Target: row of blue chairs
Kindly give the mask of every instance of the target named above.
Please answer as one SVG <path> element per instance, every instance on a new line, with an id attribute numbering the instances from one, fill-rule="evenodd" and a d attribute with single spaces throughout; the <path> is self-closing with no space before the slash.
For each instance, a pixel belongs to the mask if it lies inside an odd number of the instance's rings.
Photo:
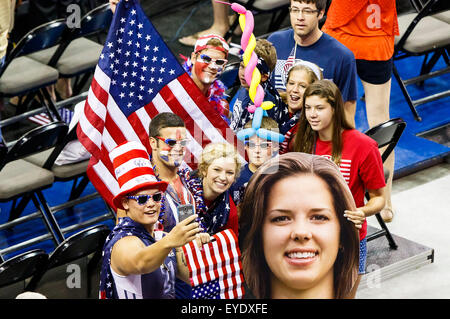
<path id="1" fill-rule="evenodd" d="M 55 85 L 59 78 L 76 78 L 73 91 L 73 95 L 78 95 L 81 91 L 96 67 L 103 45 L 90 39 L 108 30 L 112 19 L 112 14 L 108 2 L 92 10 L 81 18 L 79 28 L 68 25 L 64 19 L 55 20 L 39 26 L 28 32 L 6 56 L 4 67 L 0 71 L 0 98 L 20 97 L 16 110 L 17 120 L 21 119 L 20 115 L 26 112 L 32 101 L 37 98 L 46 110 L 52 120 L 62 120 L 60 115 L 46 88 L 51 85 Z M 4 126 L 0 121 L 0 127 Z"/>

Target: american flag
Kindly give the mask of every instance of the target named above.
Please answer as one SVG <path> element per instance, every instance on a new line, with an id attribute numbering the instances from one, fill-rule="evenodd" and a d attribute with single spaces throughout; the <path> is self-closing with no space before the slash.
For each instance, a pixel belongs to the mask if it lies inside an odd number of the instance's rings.
<path id="1" fill-rule="evenodd" d="M 195 167 L 204 146 L 211 142 L 228 142 L 235 145 L 239 143 L 235 135 L 218 113 L 214 112 L 207 100 L 170 51 L 159 34 L 147 18 L 137 0 L 119 1 L 102 53 L 98 62 L 85 105 L 84 113 L 80 119 L 77 131 L 78 138 L 83 145 L 92 155 L 87 171 L 90 180 L 105 200 L 113 207 L 112 198 L 120 191 L 108 154 L 116 146 L 126 141 L 140 141 L 151 152 L 148 136 L 149 123 L 153 117 L 162 112 L 174 112 L 184 120 L 187 130 L 187 136 L 190 140 L 185 158 L 188 165 Z M 242 154 L 243 147 L 238 147 Z"/>
<path id="2" fill-rule="evenodd" d="M 287 74 L 289 70 L 295 63 L 296 59 L 295 54 L 295 50 L 293 49 L 290 54 L 285 63 L 283 69 L 283 77 L 286 77 Z M 284 78 L 282 79 L 284 82 Z"/>
<path id="3" fill-rule="evenodd" d="M 40 125 L 45 125 L 51 123 L 52 121 L 49 116 L 47 112 L 43 112 L 29 117 L 28 116 L 28 120 Z M 70 122 L 73 116 L 73 111 L 70 110 L 66 108 L 60 108 L 58 111 L 60 115 L 62 120 L 67 123 L 71 123 Z"/>
<path id="4" fill-rule="evenodd" d="M 232 230 L 227 229 L 214 235 L 212 241 L 202 246 L 201 251 L 193 241 L 182 247 L 186 256 L 194 299 L 241 299 L 244 293 L 242 267 L 240 257 L 240 251 L 237 242 L 236 236 Z"/>

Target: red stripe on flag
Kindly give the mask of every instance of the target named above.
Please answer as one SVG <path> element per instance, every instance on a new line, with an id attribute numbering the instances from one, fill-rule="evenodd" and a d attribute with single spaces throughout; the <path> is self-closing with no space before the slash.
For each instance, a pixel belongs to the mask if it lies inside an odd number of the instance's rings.
<path id="1" fill-rule="evenodd" d="M 166 86 L 160 92 L 161 95 L 173 112 L 180 116 L 184 120 L 186 128 L 194 138 L 198 138 L 198 136 L 195 136 L 195 132 L 202 132 L 202 130 L 192 118 L 190 114 L 185 110 L 178 100 L 174 98 L 171 90 Z M 204 134 L 200 134 L 202 135 L 202 140 L 197 142 L 203 147 L 211 142 Z M 208 113 L 214 113 L 214 110 L 210 109 Z"/>
<path id="2" fill-rule="evenodd" d="M 138 136 L 141 142 L 146 148 L 149 154 L 151 154 L 151 149 L 148 136 L 148 126 L 146 129 L 144 126 L 136 112 L 133 112 L 128 118 L 128 120 L 136 133 Z"/>
<path id="3" fill-rule="evenodd" d="M 110 116 L 109 111 L 106 116 L 105 123 L 105 127 L 117 145 L 127 142 L 127 140 L 125 136 L 122 132 L 122 128 L 120 127 L 120 123 L 116 123 L 112 117 Z"/>
<path id="4" fill-rule="evenodd" d="M 110 173 L 115 178 L 114 168 L 112 163 L 110 160 L 109 156 L 109 152 L 104 145 L 102 145 L 100 161 L 103 163 Z"/>
<path id="5" fill-rule="evenodd" d="M 97 81 L 95 77 L 93 77 L 91 85 L 91 89 L 94 94 L 101 103 L 106 107 L 108 102 L 109 97 L 109 93 L 105 90 L 103 88 Z"/>
<path id="6" fill-rule="evenodd" d="M 92 156 L 90 157 L 99 158 L 100 158 L 101 152 L 101 151 L 97 146 L 85 133 L 82 129 L 80 125 L 78 123 L 77 128 L 77 135 L 78 139 L 81 143 Z"/>
<path id="7" fill-rule="evenodd" d="M 87 170 L 87 175 L 89 179 L 95 187 L 97 190 L 102 196 L 102 197 L 107 203 L 110 207 L 115 207 L 112 201 L 114 196 L 114 195 L 103 181 L 99 177 L 93 167 L 93 165 L 97 164 L 98 160 L 95 159 L 91 157 Z"/>

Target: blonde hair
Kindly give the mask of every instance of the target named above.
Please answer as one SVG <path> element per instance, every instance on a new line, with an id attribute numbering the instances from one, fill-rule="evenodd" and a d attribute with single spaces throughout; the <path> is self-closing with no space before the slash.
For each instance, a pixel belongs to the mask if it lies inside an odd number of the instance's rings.
<path id="1" fill-rule="evenodd" d="M 211 165 L 214 160 L 221 158 L 233 158 L 235 162 L 235 178 L 237 178 L 241 169 L 242 164 L 239 159 L 238 153 L 234 146 L 228 143 L 211 143 L 206 145 L 201 155 L 200 160 L 198 167 L 198 175 L 200 178 L 204 178 L 209 166 Z"/>

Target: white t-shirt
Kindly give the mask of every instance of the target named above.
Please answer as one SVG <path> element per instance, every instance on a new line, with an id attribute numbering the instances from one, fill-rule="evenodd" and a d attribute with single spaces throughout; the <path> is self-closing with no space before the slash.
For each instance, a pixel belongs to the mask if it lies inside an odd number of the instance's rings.
<path id="1" fill-rule="evenodd" d="M 64 165 L 78 162 L 83 161 L 89 159 L 91 155 L 83 146 L 77 138 L 76 140 L 70 141 L 64 148 L 56 160 L 54 165 Z M 69 131 L 71 131 L 77 124 L 79 120 L 84 109 L 85 101 L 83 100 L 75 105 L 74 110 L 74 114 L 69 125 Z"/>

